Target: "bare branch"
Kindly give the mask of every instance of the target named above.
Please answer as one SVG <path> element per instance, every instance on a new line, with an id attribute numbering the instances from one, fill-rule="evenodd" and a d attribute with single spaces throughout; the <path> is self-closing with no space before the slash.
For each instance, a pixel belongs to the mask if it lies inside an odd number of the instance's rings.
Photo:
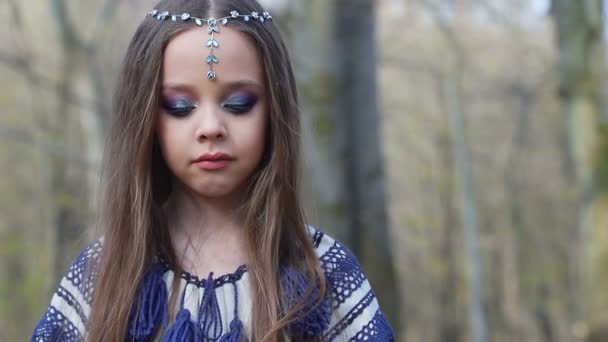
<path id="1" fill-rule="evenodd" d="M 452 52 L 455 52 L 456 60 L 455 62 L 457 67 L 453 68 L 457 71 L 462 70 L 466 59 L 466 52 L 461 41 L 455 33 L 453 29 L 453 25 L 449 22 L 445 15 L 443 15 L 439 4 L 432 0 L 422 0 L 423 5 L 429 10 L 437 26 L 441 31 Z"/>
<path id="2" fill-rule="evenodd" d="M 101 34 L 107 27 L 106 25 L 108 20 L 114 15 L 119 6 L 120 2 L 117 0 L 104 0 L 95 18 L 93 25 L 92 34 L 89 40 L 89 45 L 91 45 L 94 49 L 93 44 Z"/>
<path id="3" fill-rule="evenodd" d="M 59 94 L 61 92 L 66 90 L 62 88 L 60 83 L 32 70 L 29 66 L 27 60 L 20 57 L 12 56 L 6 54 L 0 51 L 0 64 L 4 64 L 7 67 L 12 69 L 31 81 L 37 86 L 54 92 Z M 84 98 L 83 96 L 74 93 L 68 90 L 67 98 L 69 104 L 82 107 L 91 111 L 95 111 L 99 105 L 96 100 Z"/>
<path id="4" fill-rule="evenodd" d="M 62 158 L 66 161 L 89 171 L 97 170 L 99 165 L 93 163 L 74 152 L 69 150 L 64 146 L 52 142 L 47 140 L 40 143 L 41 139 L 38 137 L 34 137 L 31 133 L 24 129 L 18 127 L 10 126 L 4 123 L 0 123 L 0 136 L 2 139 L 11 140 L 20 143 L 33 146 L 49 154 Z"/>
<path id="5" fill-rule="evenodd" d="M 64 2 L 64 0 L 50 0 L 50 5 L 55 15 L 57 25 L 60 29 L 61 34 L 61 38 L 66 47 L 73 48 L 78 48 L 86 51 L 90 49 L 90 46 L 81 39 L 78 35 L 78 30 L 75 29 L 74 26 L 70 20 L 68 12 Z"/>

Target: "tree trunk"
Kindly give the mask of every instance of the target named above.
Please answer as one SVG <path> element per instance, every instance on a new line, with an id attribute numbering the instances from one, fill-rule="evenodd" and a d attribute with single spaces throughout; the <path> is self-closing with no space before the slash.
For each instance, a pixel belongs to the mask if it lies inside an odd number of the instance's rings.
<path id="1" fill-rule="evenodd" d="M 350 224 L 350 246 L 359 257 L 378 296 L 381 306 L 395 329 L 402 328 L 398 322 L 400 302 L 396 281 L 397 277 L 392 257 L 387 216 L 384 166 L 380 127 L 380 117 L 377 91 L 376 72 L 375 19 L 376 8 L 374 0 L 336 0 L 334 10 L 334 48 L 336 68 L 336 108 L 337 128 L 343 132 L 337 136 L 341 139 L 340 151 L 346 194 L 346 207 Z"/>
<path id="2" fill-rule="evenodd" d="M 331 3 L 325 0 L 311 0 L 304 2 L 293 2 L 287 21 L 289 26 L 285 28 L 288 36 L 286 41 L 290 46 L 295 72 L 302 101 L 302 123 L 304 150 L 306 162 L 305 169 L 305 196 L 307 211 L 310 221 L 340 240 L 348 244 L 350 235 L 349 224 L 345 206 L 346 196 L 342 182 L 342 166 L 338 161 L 338 150 L 336 146 L 336 136 L 339 132 L 333 110 L 335 106 L 335 89 L 334 68 L 331 49 Z"/>
<path id="3" fill-rule="evenodd" d="M 462 199 L 462 214 L 461 218 L 464 231 L 466 252 L 468 263 L 468 273 L 470 306 L 471 340 L 475 342 L 483 342 L 488 341 L 486 317 L 484 310 L 484 287 L 483 283 L 481 259 L 479 248 L 479 232 L 477 221 L 478 216 L 474 188 L 471 162 L 465 137 L 464 116 L 461 100 L 460 88 L 462 75 L 458 72 L 464 68 L 457 62 L 445 81 L 445 90 L 448 114 L 450 119 L 450 126 L 456 166 L 460 180 Z"/>
<path id="4" fill-rule="evenodd" d="M 348 246 L 360 260 L 379 299 L 382 308 L 396 331 L 403 327 L 397 319 L 402 318 L 399 312 L 400 302 L 397 294 L 395 269 L 392 260 L 386 209 L 383 165 L 380 131 L 380 120 L 377 97 L 374 16 L 375 10 L 374 1 L 368 0 L 346 1 L 311 0 L 292 4 L 292 16 L 289 20 L 288 32 L 297 32 L 289 37 L 304 110 L 303 121 L 304 144 L 307 162 L 307 205 L 312 211 L 313 220 L 319 222 L 322 229 L 326 230 Z"/>
<path id="5" fill-rule="evenodd" d="M 456 250 L 456 243 L 459 231 L 454 223 L 457 219 L 454 200 L 454 159 L 447 119 L 445 122 L 445 127 L 439 131 L 437 139 L 437 147 L 440 157 L 440 168 L 442 175 L 439 181 L 439 202 L 441 213 L 441 221 L 442 229 L 440 247 L 440 258 L 445 264 L 444 270 L 439 288 L 439 304 L 442 309 L 440 315 L 439 338 L 440 342 L 458 342 L 463 339 L 462 322 L 458 298 L 459 287 L 458 282 L 458 261 Z M 440 92 L 444 91 L 439 87 Z"/>
<path id="6" fill-rule="evenodd" d="M 55 205 L 53 222 L 54 226 L 53 250 L 55 254 L 54 258 L 53 275 L 58 283 L 70 262 L 75 256 L 75 252 L 77 248 L 85 230 L 84 215 L 87 209 L 86 191 L 87 185 L 83 172 L 70 163 L 67 157 L 67 149 L 81 156 L 83 150 L 76 150 L 85 146 L 81 133 L 82 129 L 78 115 L 74 115 L 70 107 L 69 94 L 73 93 L 77 83 L 77 73 L 79 69 L 79 53 L 83 46 L 69 20 L 67 9 L 63 0 L 51 0 L 50 5 L 60 31 L 63 62 L 60 72 L 60 87 L 56 111 L 53 115 L 54 122 L 49 123 L 53 137 L 59 145 L 66 148 L 66 154 L 52 157 L 50 172 L 51 189 L 52 199 Z"/>
<path id="7" fill-rule="evenodd" d="M 579 270 L 577 277 L 579 285 L 577 290 L 580 300 L 575 305 L 574 319 L 578 321 L 582 331 L 598 329 L 608 324 L 608 320 L 605 314 L 608 310 L 608 295 L 605 290 L 605 285 L 608 280 L 608 272 L 602 262 L 608 259 L 608 158 L 608 125 L 602 102 L 602 80 L 605 76 L 603 45 L 603 0 L 553 0 L 552 5 L 559 50 L 559 73 L 560 77 L 559 94 L 562 100 L 565 117 L 567 121 L 569 150 L 575 166 L 576 177 L 581 194 L 578 234 L 574 244 L 578 251 L 578 258 L 571 267 Z M 576 338 L 584 338 L 585 333 L 581 333 Z"/>

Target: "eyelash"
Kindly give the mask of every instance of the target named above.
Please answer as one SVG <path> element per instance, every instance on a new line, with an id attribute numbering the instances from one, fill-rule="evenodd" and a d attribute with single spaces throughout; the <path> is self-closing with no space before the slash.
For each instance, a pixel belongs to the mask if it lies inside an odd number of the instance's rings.
<path id="1" fill-rule="evenodd" d="M 181 100 L 181 99 L 175 102 L 182 105 L 175 106 L 171 106 L 165 103 L 162 104 L 163 109 L 169 114 L 175 117 L 182 118 L 187 116 L 191 114 L 197 107 L 186 100 Z M 257 102 L 257 97 L 249 101 L 241 101 L 241 102 L 233 100 L 233 102 L 227 101 L 221 104 L 222 108 L 229 112 L 237 115 L 244 114 L 248 112 L 255 106 Z"/>
<path id="2" fill-rule="evenodd" d="M 254 107 L 257 102 L 257 98 L 248 102 L 234 102 L 236 103 L 225 102 L 221 104 L 221 107 L 234 114 L 244 114 L 248 112 Z"/>
<path id="3" fill-rule="evenodd" d="M 165 111 L 169 114 L 175 117 L 182 118 L 187 116 L 197 107 L 186 100 L 181 99 L 175 102 L 176 106 L 171 106 L 163 101 L 162 106 Z"/>

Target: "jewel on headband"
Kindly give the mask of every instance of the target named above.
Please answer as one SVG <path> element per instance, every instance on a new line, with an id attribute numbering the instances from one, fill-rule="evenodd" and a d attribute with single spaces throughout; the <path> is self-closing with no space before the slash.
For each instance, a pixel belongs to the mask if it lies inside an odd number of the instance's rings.
<path id="1" fill-rule="evenodd" d="M 197 18 L 192 16 L 188 13 L 178 14 L 172 14 L 167 11 L 161 11 L 155 9 L 147 14 L 159 21 L 170 20 L 176 23 L 179 19 L 184 22 L 192 22 L 198 26 L 207 25 L 207 31 L 210 36 L 209 40 L 205 43 L 206 47 L 210 48 L 210 54 L 205 58 L 205 62 L 211 67 L 207 74 L 208 80 L 215 80 L 217 76 L 213 68 L 214 64 L 218 64 L 220 60 L 217 56 L 214 55 L 214 50 L 220 47 L 219 42 L 215 39 L 215 34 L 220 32 L 220 26 L 217 24 L 220 23 L 225 26 L 231 21 L 240 19 L 246 22 L 253 20 L 256 20 L 262 23 L 272 20 L 272 16 L 267 11 L 260 14 L 254 11 L 249 14 L 241 14 L 237 11 L 231 11 L 229 16 L 218 19 L 211 17 L 207 19 Z"/>

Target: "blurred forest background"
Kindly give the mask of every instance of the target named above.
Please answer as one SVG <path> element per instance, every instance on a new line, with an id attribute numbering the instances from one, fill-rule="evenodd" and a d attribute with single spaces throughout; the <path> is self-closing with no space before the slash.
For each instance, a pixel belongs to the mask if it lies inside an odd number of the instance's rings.
<path id="1" fill-rule="evenodd" d="M 606 4 L 599 0 L 266 0 L 290 47 L 301 91 L 307 166 L 307 200 L 311 222 L 348 244 L 363 264 L 400 341 L 608 341 L 608 107 L 606 101 Z M 0 226 L 0 341 L 25 341 L 48 303 L 60 276 L 94 230 L 99 168 L 114 82 L 129 38 L 154 3 L 141 0 L 3 0 L 0 4 Z"/>

